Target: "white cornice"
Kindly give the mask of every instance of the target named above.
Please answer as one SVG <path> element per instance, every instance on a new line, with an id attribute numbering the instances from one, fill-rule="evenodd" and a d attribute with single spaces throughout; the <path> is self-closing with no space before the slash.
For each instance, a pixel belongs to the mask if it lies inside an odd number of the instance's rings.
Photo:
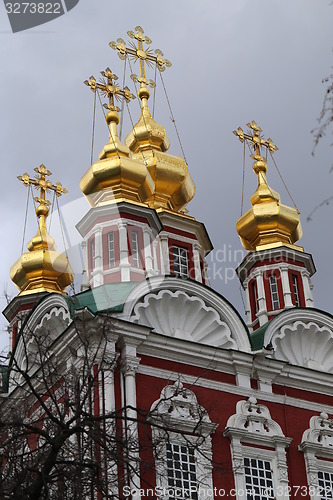
<path id="1" fill-rule="evenodd" d="M 121 212 L 124 212 L 132 215 L 146 218 L 154 233 L 157 234 L 162 230 L 162 224 L 155 210 L 145 206 L 133 204 L 126 202 L 118 202 L 120 203 L 109 204 L 97 207 L 91 208 L 87 213 L 76 225 L 76 227 L 82 237 L 85 237 L 90 227 L 96 223 L 99 218 L 104 217 L 109 217 L 110 221 Z"/>
<path id="2" fill-rule="evenodd" d="M 245 397 L 253 396 L 259 400 L 308 410 L 321 413 L 323 410 L 333 415 L 333 406 L 318 403 L 288 396 L 263 392 L 248 388 L 237 386 L 222 382 L 215 381 L 204 378 L 204 373 L 201 377 L 184 374 L 179 375 L 179 371 L 173 371 L 147 366 L 141 364 L 137 373 L 145 375 L 163 379 L 163 380 L 174 381 L 181 379 L 182 383 L 189 384 L 193 388 L 196 386 Z"/>

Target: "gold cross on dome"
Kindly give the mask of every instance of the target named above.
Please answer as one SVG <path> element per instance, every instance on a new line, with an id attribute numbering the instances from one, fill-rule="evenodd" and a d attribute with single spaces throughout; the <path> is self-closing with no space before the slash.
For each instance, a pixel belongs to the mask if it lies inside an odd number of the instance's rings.
<path id="1" fill-rule="evenodd" d="M 155 82 L 146 78 L 145 69 L 145 64 L 150 67 L 155 63 L 160 72 L 164 72 L 166 67 L 171 67 L 171 62 L 164 58 L 164 55 L 162 51 L 158 49 L 154 51 L 156 55 L 154 55 L 153 50 L 148 47 L 144 48 L 144 44 L 149 46 L 152 42 L 150 38 L 144 35 L 144 31 L 140 26 L 136 26 L 135 31 L 128 31 L 127 33 L 130 38 L 135 40 L 136 42 L 130 42 L 128 48 L 125 42 L 122 38 L 118 38 L 115 43 L 114 41 L 109 43 L 110 47 L 117 51 L 120 58 L 124 60 L 128 54 L 135 63 L 139 60 L 140 68 L 140 76 L 132 75 L 130 76 L 134 81 L 138 81 L 142 85 L 149 85 L 154 88 Z"/>
<path id="2" fill-rule="evenodd" d="M 40 190 L 40 196 L 34 198 L 36 202 L 45 205 L 50 206 L 50 201 L 46 200 L 45 193 L 49 191 L 54 191 L 57 197 L 67 193 L 67 191 L 60 182 L 53 184 L 50 181 L 46 180 L 46 176 L 50 176 L 51 172 L 42 164 L 40 166 L 35 168 L 34 170 L 37 174 L 35 178 L 31 178 L 28 173 L 24 173 L 22 176 L 18 176 L 18 179 L 23 182 L 25 186 L 31 185 Z"/>
<path id="3" fill-rule="evenodd" d="M 261 156 L 261 147 L 266 147 L 272 154 L 278 149 L 270 137 L 266 141 L 261 135 L 262 129 L 258 126 L 254 120 L 246 125 L 250 130 L 245 134 L 241 127 L 234 131 L 233 132 L 239 139 L 243 144 L 246 140 L 250 142 L 254 150 L 255 155 Z"/>
<path id="4" fill-rule="evenodd" d="M 119 79 L 115 74 L 114 75 L 108 66 L 104 71 L 100 71 L 103 78 L 101 78 L 99 84 L 93 76 L 90 77 L 89 80 L 85 80 L 84 84 L 90 87 L 94 93 L 98 89 L 100 90 L 103 96 L 108 98 L 109 102 L 108 104 L 104 104 L 103 106 L 111 111 L 120 111 L 118 107 L 115 104 L 115 98 L 118 102 L 122 96 L 128 103 L 131 99 L 135 99 L 135 97 L 127 86 L 122 90 L 114 83 Z"/>

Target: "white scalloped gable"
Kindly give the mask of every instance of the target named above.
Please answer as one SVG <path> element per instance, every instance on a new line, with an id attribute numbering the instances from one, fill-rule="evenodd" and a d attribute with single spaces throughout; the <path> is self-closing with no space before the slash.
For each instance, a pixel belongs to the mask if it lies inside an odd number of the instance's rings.
<path id="1" fill-rule="evenodd" d="M 293 365 L 299 366 L 328 373 L 333 373 L 333 322 L 332 318 L 325 314 L 315 310 L 307 310 L 298 311 L 291 310 L 280 315 L 271 321 L 265 333 L 264 346 L 270 343 L 273 349 L 271 357 L 275 359 L 287 362 Z"/>
<path id="2" fill-rule="evenodd" d="M 199 289 L 198 284 L 192 289 L 192 283 L 184 282 L 179 290 L 179 280 L 175 281 L 168 277 L 162 284 L 159 280 L 156 289 L 141 284 L 132 292 L 135 296 L 135 302 L 130 311 L 128 311 L 130 321 L 150 327 L 157 333 L 172 337 L 208 345 L 237 350 L 250 351 L 250 345 L 245 327 L 237 314 L 230 305 L 219 296 L 203 287 Z"/>

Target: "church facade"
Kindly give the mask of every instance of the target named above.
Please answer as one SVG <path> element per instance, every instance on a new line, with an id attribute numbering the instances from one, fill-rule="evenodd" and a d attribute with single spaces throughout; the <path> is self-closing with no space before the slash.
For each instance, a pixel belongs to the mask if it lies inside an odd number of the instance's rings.
<path id="1" fill-rule="evenodd" d="M 104 490 L 96 490 L 94 498 L 157 497 L 187 499 L 230 497 L 264 499 L 298 497 L 330 499 L 333 493 L 333 316 L 314 307 L 311 277 L 315 271 L 312 256 L 297 244 L 302 234 L 298 211 L 281 203 L 279 194 L 270 187 L 266 178 L 267 164 L 265 152 L 273 154 L 276 148 L 270 138 L 266 140 L 256 122 L 249 123 L 247 133 L 240 128 L 234 134 L 252 148 L 253 168 L 259 185 L 251 198 L 251 208 L 237 221 L 237 230 L 247 255 L 237 268 L 246 303 L 246 318 L 208 284 L 205 259 L 213 247 L 204 225 L 187 213 L 186 206 L 195 194 L 195 186 L 184 159 L 168 154 L 170 144 L 164 128 L 153 119 L 149 107 L 151 81 L 146 78 L 145 67 L 149 61 L 162 71 L 170 64 L 159 50 L 155 55 L 146 46 L 150 41 L 139 27 L 128 35 L 134 42 L 128 46 L 121 38 L 111 44 L 123 59 L 132 57 L 140 63 L 140 76 L 132 78 L 140 85 L 137 94 L 141 104 L 141 116 L 122 144 L 118 135 L 119 111 L 115 103 L 117 96 L 129 102 L 133 96 L 127 88 L 121 90 L 109 68 L 102 72 L 103 80 L 99 84 L 92 76 L 86 83 L 94 93 L 101 92 L 108 98 L 106 120 L 109 130 L 109 141 L 79 183 L 90 207 L 77 225 L 82 241 L 84 276 L 81 292 L 70 296 L 65 292 L 74 277 L 66 256 L 57 253 L 54 242 L 45 229 L 48 212 L 47 192 L 64 193 L 62 186 L 48 182 L 49 172 L 42 166 L 37 169 L 37 180 L 24 173 L 21 179 L 26 185 L 33 183 L 40 191 L 36 213 L 40 229 L 11 270 L 11 277 L 20 291 L 3 312 L 9 322 L 11 351 L 8 371 L 3 370 L 3 397 L 9 400 L 24 380 L 11 373 L 10 366 L 20 366 L 23 376 L 29 353 L 35 352 L 33 342 L 28 347 L 25 338 L 32 332 L 45 332 L 52 337 L 52 354 L 66 359 L 66 371 L 71 362 L 79 366 L 83 358 L 77 342 L 79 321 L 92 340 L 104 332 L 103 358 L 96 357 L 92 398 L 94 415 L 101 416 L 124 411 L 124 420 L 119 431 L 125 440 L 131 437 L 139 444 L 127 460 L 128 470 L 115 461 L 117 481 Z M 146 439 L 140 417 L 144 413 L 151 447 L 143 450 L 139 442 Z"/>

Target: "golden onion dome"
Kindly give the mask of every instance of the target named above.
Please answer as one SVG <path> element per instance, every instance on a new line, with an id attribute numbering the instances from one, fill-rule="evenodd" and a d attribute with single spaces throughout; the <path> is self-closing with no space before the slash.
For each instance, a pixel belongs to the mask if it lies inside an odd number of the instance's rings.
<path id="1" fill-rule="evenodd" d="M 109 129 L 109 141 L 103 148 L 99 156 L 99 161 L 95 162 L 91 166 L 81 179 L 80 184 L 81 190 L 87 198 L 92 207 L 123 200 L 138 203 L 144 203 L 152 194 L 154 190 L 154 184 L 148 171 L 142 162 L 130 157 L 130 152 L 129 148 L 121 143 L 117 131 L 117 125 L 119 122 L 119 116 L 116 110 L 111 110 L 106 114 L 106 119 Z"/>
<path id="2" fill-rule="evenodd" d="M 66 256 L 56 251 L 56 247 L 53 238 L 47 233 L 46 226 L 46 221 L 49 211 L 46 198 L 39 198 L 40 205 L 36 209 L 36 214 L 38 218 L 38 230 L 36 236 L 28 243 L 27 247 L 29 251 L 21 255 L 21 256 L 10 269 L 10 277 L 20 291 L 19 295 L 23 295 L 40 292 L 55 292 L 64 294 L 66 289 L 73 281 L 74 275 Z"/>
<path id="3" fill-rule="evenodd" d="M 303 248 L 293 244 L 302 237 L 302 231 L 300 221 L 300 216 L 298 210 L 280 203 L 280 195 L 268 186 L 266 178 L 267 165 L 265 159 L 258 154 L 251 157 L 256 160 L 252 167 L 258 178 L 258 185 L 257 189 L 251 198 L 252 208 L 247 212 L 241 216 L 236 225 L 237 231 L 240 237 L 242 244 L 246 250 L 254 251 L 281 246 L 291 246 L 299 250 Z"/>
<path id="4" fill-rule="evenodd" d="M 155 188 L 152 194 L 148 199 L 147 202 L 150 207 L 156 209 L 165 209 L 178 212 L 182 210 L 194 196 L 195 192 L 195 185 L 188 171 L 186 161 L 182 158 L 165 153 L 170 148 L 170 142 L 166 134 L 164 127 L 157 123 L 152 117 L 148 105 L 148 101 L 150 94 L 149 90 L 143 82 L 137 94 L 142 103 L 141 114 L 139 120 L 125 139 L 125 143 L 129 148 L 133 154 L 133 159 L 144 162 L 155 184 Z"/>

